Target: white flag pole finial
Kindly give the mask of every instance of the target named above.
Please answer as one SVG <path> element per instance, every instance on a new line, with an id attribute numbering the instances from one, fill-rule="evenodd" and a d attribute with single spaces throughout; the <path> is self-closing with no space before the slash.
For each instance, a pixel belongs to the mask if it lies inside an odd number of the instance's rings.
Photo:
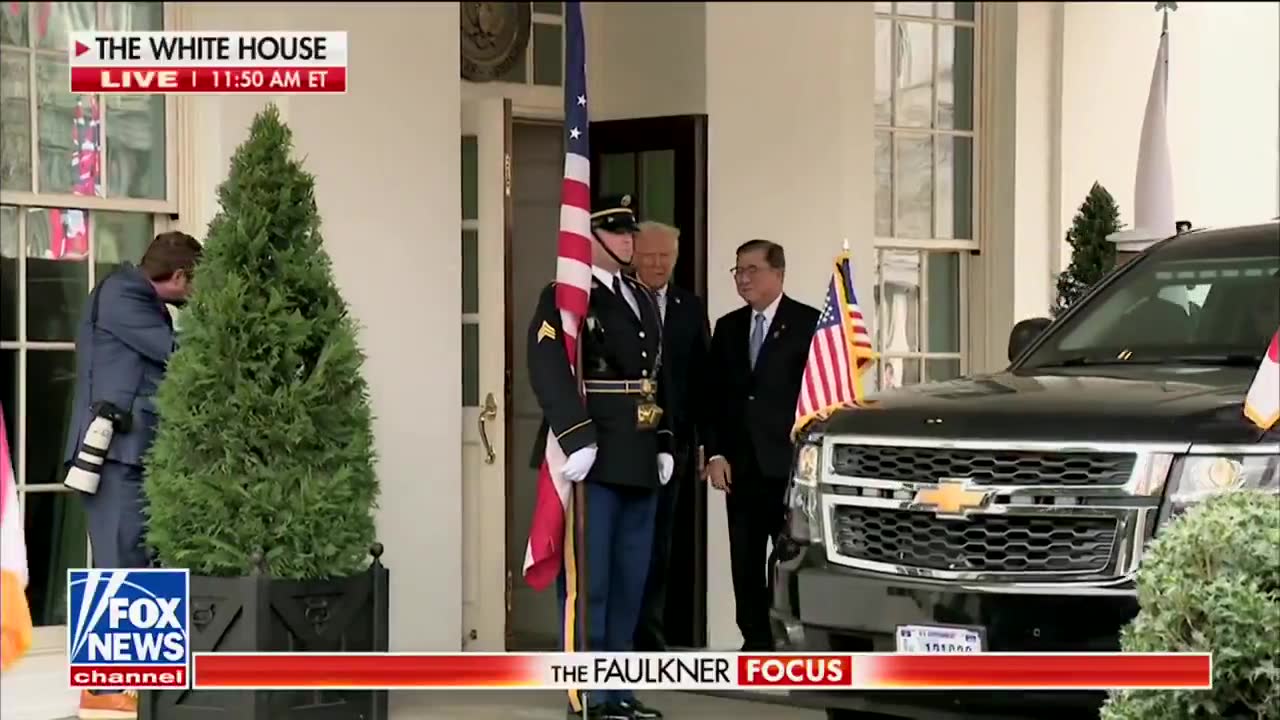
<path id="1" fill-rule="evenodd" d="M 1114 233 L 1108 237 L 1121 252 L 1141 252 L 1151 245 L 1176 234 L 1171 156 L 1168 139 L 1167 110 L 1168 86 L 1168 53 L 1169 41 L 1167 29 L 1168 12 L 1176 10 L 1176 2 L 1158 2 L 1155 9 L 1164 13 L 1164 29 L 1160 35 L 1142 127 L 1137 157 L 1132 228 Z"/>
<path id="2" fill-rule="evenodd" d="M 849 251 L 849 242 L 847 237 L 842 239 L 842 249 L 845 253 Z"/>

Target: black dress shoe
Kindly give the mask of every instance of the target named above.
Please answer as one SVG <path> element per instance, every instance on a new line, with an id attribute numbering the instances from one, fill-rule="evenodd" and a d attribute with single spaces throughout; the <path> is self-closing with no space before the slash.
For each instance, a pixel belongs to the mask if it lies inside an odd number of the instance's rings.
<path id="1" fill-rule="evenodd" d="M 620 702 L 621 707 L 631 712 L 632 716 L 635 720 L 660 720 L 665 716 L 659 711 L 645 705 L 637 699 L 631 699 Z"/>

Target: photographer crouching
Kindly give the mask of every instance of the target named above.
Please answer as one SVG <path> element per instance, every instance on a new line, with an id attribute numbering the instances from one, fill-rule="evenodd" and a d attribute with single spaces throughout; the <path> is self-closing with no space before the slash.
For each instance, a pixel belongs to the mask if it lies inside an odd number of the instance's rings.
<path id="1" fill-rule="evenodd" d="M 68 470 L 64 483 L 81 495 L 86 512 L 94 568 L 148 568 L 152 563 L 144 541 L 143 459 L 155 437 L 157 417 L 153 399 L 175 346 L 175 333 L 166 304 L 181 306 L 189 295 L 192 274 L 202 250 L 195 238 L 180 232 L 167 232 L 155 236 L 138 266 L 126 264 L 102 279 L 89 296 L 76 335 L 77 371 L 73 409 L 64 458 Z M 81 695 L 80 718 L 136 717 L 137 702 L 134 694 L 109 691 L 86 691 Z"/>

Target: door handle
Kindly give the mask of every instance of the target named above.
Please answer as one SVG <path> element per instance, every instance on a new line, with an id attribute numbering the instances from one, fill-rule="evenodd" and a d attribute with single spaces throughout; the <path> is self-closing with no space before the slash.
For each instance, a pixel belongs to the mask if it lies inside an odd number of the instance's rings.
<path id="1" fill-rule="evenodd" d="M 487 422 L 496 418 L 497 412 L 496 402 L 492 393 L 488 393 L 483 406 L 479 414 L 478 425 L 479 432 L 486 456 L 485 459 L 486 464 L 494 464 L 496 457 L 487 433 Z"/>

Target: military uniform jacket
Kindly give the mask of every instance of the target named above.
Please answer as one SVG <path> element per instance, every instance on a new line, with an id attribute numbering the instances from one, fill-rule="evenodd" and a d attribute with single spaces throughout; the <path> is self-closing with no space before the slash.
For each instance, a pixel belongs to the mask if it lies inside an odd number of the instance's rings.
<path id="1" fill-rule="evenodd" d="M 586 481 L 639 488 L 659 488 L 657 454 L 672 452 L 672 438 L 668 415 L 664 413 L 656 429 L 637 428 L 637 407 L 646 400 L 638 394 L 587 392 L 585 405 L 567 358 L 560 314 L 555 302 L 554 283 L 543 290 L 528 331 L 528 359 L 531 384 L 544 415 L 544 426 L 534 447 L 533 465 L 542 463 L 548 427 L 553 432 L 566 456 L 595 442 L 599 451 Z M 642 314 L 638 317 L 627 301 L 593 276 L 588 313 L 581 330 L 578 346 L 584 380 L 640 381 L 660 378 L 662 330 L 655 298 L 645 286 L 631 278 L 625 278 Z M 665 390 L 659 382 L 654 402 L 665 407 Z"/>

